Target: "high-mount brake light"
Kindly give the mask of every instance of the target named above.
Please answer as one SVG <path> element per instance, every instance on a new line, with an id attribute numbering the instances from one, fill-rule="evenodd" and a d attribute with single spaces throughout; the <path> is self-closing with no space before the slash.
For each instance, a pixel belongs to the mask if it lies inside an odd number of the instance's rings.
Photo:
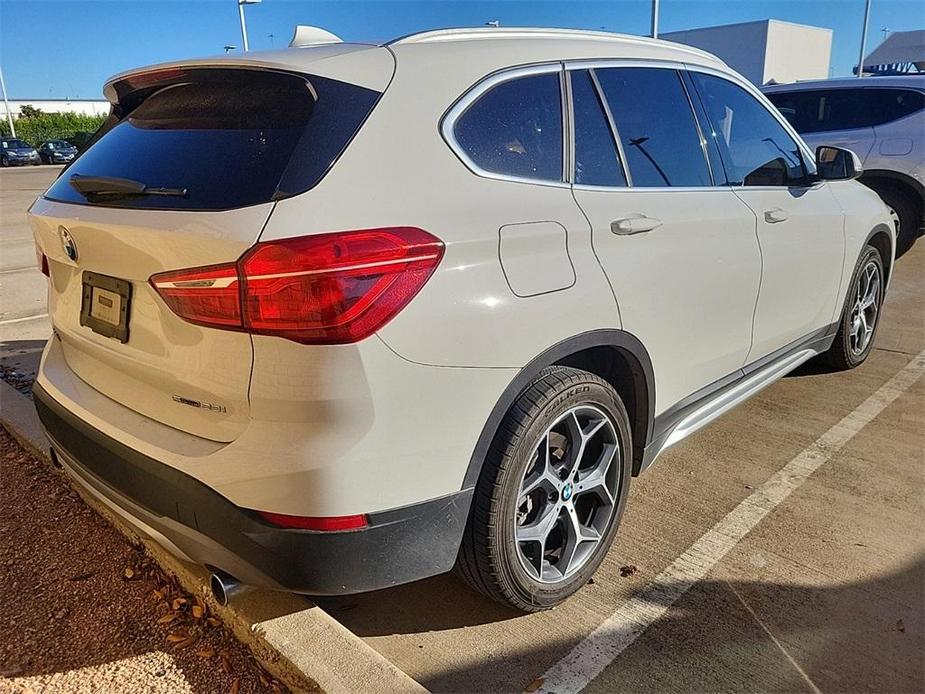
<path id="1" fill-rule="evenodd" d="M 414 227 L 391 227 L 315 235 L 258 243 L 233 263 L 154 274 L 149 281 L 171 309 L 183 319 L 201 325 L 284 337 L 304 344 L 339 344 L 356 342 L 376 332 L 404 308 L 426 283 L 441 260 L 445 245 L 430 233 Z"/>

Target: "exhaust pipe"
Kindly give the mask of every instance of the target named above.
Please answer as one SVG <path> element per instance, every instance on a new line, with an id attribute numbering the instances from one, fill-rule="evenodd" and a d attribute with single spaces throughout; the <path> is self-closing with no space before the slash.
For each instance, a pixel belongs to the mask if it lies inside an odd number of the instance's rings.
<path id="1" fill-rule="evenodd" d="M 217 570 L 210 575 L 210 586 L 213 597 L 221 606 L 227 606 L 232 599 L 241 594 L 248 591 L 250 587 L 242 584 L 233 577 L 221 571 Z"/>

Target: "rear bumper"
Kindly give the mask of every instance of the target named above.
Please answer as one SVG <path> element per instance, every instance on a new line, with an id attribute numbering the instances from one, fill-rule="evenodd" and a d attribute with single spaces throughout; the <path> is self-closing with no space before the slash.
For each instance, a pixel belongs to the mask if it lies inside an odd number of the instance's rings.
<path id="1" fill-rule="evenodd" d="M 261 522 L 254 512 L 237 506 L 210 487 L 186 473 L 141 454 L 101 432 L 74 415 L 36 384 L 33 393 L 37 411 L 59 460 L 80 485 L 143 533 L 180 557 L 227 572 L 245 584 L 316 595 L 356 593 L 389 587 L 448 571 L 454 564 L 469 509 L 472 489 L 403 508 L 369 514 L 369 527 L 360 530 L 327 532 L 280 529 Z"/>

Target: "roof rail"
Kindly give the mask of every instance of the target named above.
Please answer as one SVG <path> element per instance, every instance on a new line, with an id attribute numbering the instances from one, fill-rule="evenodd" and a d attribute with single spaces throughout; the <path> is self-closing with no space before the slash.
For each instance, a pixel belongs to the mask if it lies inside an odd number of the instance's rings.
<path id="1" fill-rule="evenodd" d="M 290 47 L 302 47 L 323 44 L 342 42 L 342 39 L 334 34 L 322 28 L 308 25 L 297 25 L 294 30 L 293 37 L 289 44 Z"/>
<path id="2" fill-rule="evenodd" d="M 420 32 L 396 38 L 383 45 L 419 44 L 501 38 L 566 38 L 585 39 L 642 44 L 650 44 L 654 42 L 659 44 L 672 43 L 675 49 L 702 57 L 707 57 L 715 61 L 716 57 L 708 52 L 691 46 L 642 36 L 591 30 L 533 27 L 505 27 L 481 26 L 474 27 L 450 28 Z"/>

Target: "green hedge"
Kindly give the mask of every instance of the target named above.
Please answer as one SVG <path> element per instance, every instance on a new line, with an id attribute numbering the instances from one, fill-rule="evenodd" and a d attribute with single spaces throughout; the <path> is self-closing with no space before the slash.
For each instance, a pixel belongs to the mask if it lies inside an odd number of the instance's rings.
<path id="1" fill-rule="evenodd" d="M 103 115 L 95 116 L 71 112 L 59 113 L 44 113 L 40 113 L 14 119 L 14 123 L 17 137 L 34 146 L 38 146 L 41 142 L 52 139 L 66 139 L 78 145 L 83 142 L 102 125 L 107 117 Z M 10 135 L 8 120 L 4 119 L 0 123 L 0 134 L 6 137 Z"/>

